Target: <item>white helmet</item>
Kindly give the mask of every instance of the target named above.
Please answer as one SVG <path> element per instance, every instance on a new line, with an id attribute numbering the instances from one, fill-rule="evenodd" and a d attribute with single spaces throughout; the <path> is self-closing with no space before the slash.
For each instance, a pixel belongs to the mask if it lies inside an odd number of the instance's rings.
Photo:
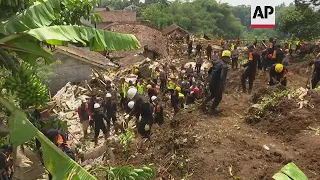
<path id="1" fill-rule="evenodd" d="M 106 96 L 106 98 L 109 98 L 113 96 L 109 93 L 107 93 Z"/>
<path id="2" fill-rule="evenodd" d="M 156 96 L 152 96 L 151 99 L 151 101 L 153 101 L 158 98 Z"/>
<path id="3" fill-rule="evenodd" d="M 96 103 L 94 105 L 94 109 L 100 108 L 100 104 Z"/>
<path id="4" fill-rule="evenodd" d="M 134 99 L 133 98 L 137 93 L 137 89 L 135 88 L 130 88 L 127 93 L 127 97 L 130 99 Z"/>
<path id="5" fill-rule="evenodd" d="M 130 101 L 129 103 L 128 101 L 128 107 L 131 109 L 133 109 L 135 102 L 134 101 Z"/>

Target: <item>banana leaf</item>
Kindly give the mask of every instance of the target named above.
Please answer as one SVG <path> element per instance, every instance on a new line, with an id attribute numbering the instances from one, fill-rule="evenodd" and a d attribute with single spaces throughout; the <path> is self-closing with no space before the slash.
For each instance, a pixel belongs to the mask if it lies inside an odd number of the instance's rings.
<path id="1" fill-rule="evenodd" d="M 281 172 L 285 174 L 291 178 L 291 179 L 296 180 L 308 180 L 308 179 L 304 173 L 292 162 L 288 164 L 281 169 Z"/>
<path id="2" fill-rule="evenodd" d="M 308 180 L 308 179 L 304 173 L 292 162 L 288 164 L 281 169 L 280 172 L 276 173 L 272 178 L 276 180 Z"/>
<path id="3" fill-rule="evenodd" d="M 44 58 L 46 63 L 49 64 L 55 61 L 51 53 L 45 50 L 40 46 L 38 42 L 34 42 L 20 41 L 18 42 L 14 42 L 11 44 L 6 44 L 0 43 L 0 48 L 1 48 L 13 51 L 22 59 L 32 65 L 34 65 L 35 64 L 37 59 L 41 57 Z"/>
<path id="4" fill-rule="evenodd" d="M 21 110 L 15 107 L 12 103 L 0 96 L 0 103 L 4 105 L 11 113 L 9 120 L 9 126 L 10 142 L 16 147 L 32 139 L 33 138 L 37 138 L 40 142 L 42 147 L 43 153 L 44 164 L 47 169 L 52 175 L 54 180 L 96 180 L 96 178 L 90 174 L 84 169 L 74 161 L 70 158 L 58 148 L 31 123 L 27 118 L 26 114 Z"/>
<path id="5" fill-rule="evenodd" d="M 276 173 L 272 178 L 275 180 L 293 180 L 290 178 L 286 175 L 282 173 Z"/>
<path id="6" fill-rule="evenodd" d="M 7 44 L 12 44 L 20 38 L 27 35 L 37 39 L 37 40 L 46 42 L 52 45 L 64 45 L 68 42 L 72 42 L 74 43 L 81 42 L 85 46 L 89 46 L 91 50 L 95 51 L 114 50 L 132 50 L 140 48 L 141 46 L 139 42 L 134 35 L 130 34 L 125 34 L 108 31 L 87 27 L 79 26 L 73 26 L 65 25 L 63 26 L 52 26 L 33 29 L 23 32 L 18 35 L 14 34 L 1 39 L 0 38 L 0 42 Z"/>
<path id="7" fill-rule="evenodd" d="M 11 17 L 11 18 L 7 20 L 0 23 L 0 33 L 2 34 L 9 35 L 13 33 L 26 31 L 27 30 L 41 27 L 48 26 L 56 19 L 55 15 L 55 11 L 59 12 L 61 8 L 61 2 L 65 0 L 44 0 L 42 1 L 38 1 L 32 6 L 23 11 L 23 12 Z"/>

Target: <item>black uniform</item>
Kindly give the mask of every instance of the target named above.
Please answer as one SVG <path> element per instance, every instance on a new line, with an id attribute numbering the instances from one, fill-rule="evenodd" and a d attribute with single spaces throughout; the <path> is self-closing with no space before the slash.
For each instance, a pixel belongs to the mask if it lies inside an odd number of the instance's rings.
<path id="1" fill-rule="evenodd" d="M 255 51 L 256 52 L 252 52 L 252 56 L 251 58 L 249 54 L 249 59 L 247 63 L 242 66 L 247 68 L 246 69 L 243 73 L 241 78 L 241 82 L 244 93 L 246 90 L 246 80 L 248 77 L 249 81 L 249 92 L 251 91 L 253 86 L 253 81 L 254 83 L 257 68 L 257 64 L 259 60 L 260 62 L 260 57 L 259 53 Z"/>
<path id="2" fill-rule="evenodd" d="M 314 69 L 312 79 L 311 81 L 312 85 L 312 89 L 316 88 L 317 85 L 320 80 L 320 59 L 319 59 L 315 61 L 314 64 Z"/>
<path id="3" fill-rule="evenodd" d="M 188 95 L 187 98 L 186 103 L 187 105 L 192 104 L 194 104 L 197 98 L 197 97 L 195 93 L 192 93 Z"/>
<path id="4" fill-rule="evenodd" d="M 279 73 L 275 71 L 275 66 L 277 65 L 273 65 L 270 70 L 269 77 L 270 75 L 270 78 L 269 85 L 273 85 L 275 84 L 274 79 L 279 82 L 282 84 L 280 85 L 286 86 L 287 84 L 286 76 L 287 76 L 288 71 L 286 67 L 284 67 L 282 72 Z"/>
<path id="5" fill-rule="evenodd" d="M 210 80 L 209 84 L 210 96 L 207 96 L 205 102 L 209 102 L 210 100 L 214 99 L 213 103 L 212 104 L 212 109 L 214 109 L 218 106 L 222 99 L 222 96 L 224 89 L 226 81 L 227 73 L 228 69 L 228 65 L 223 61 L 221 60 L 217 60 L 219 61 L 216 61 L 211 71 Z"/>
<path id="6" fill-rule="evenodd" d="M 174 109 L 174 111 L 176 114 L 179 110 L 179 96 L 178 92 L 175 91 L 175 92 L 171 94 L 171 99 L 170 97 L 171 101 L 171 105 Z"/>
<path id="7" fill-rule="evenodd" d="M 212 56 L 212 46 L 210 45 L 208 45 L 206 49 L 206 53 L 208 60 L 211 60 Z"/>
<path id="8" fill-rule="evenodd" d="M 137 115 L 141 116 L 141 121 L 139 122 L 138 131 L 142 136 L 147 138 L 148 137 L 150 136 L 151 128 L 153 121 L 152 111 L 152 107 L 150 103 L 143 97 L 141 97 L 135 102 L 134 111 L 131 111 L 130 115 L 136 114 Z M 150 126 L 150 130 L 146 131 L 145 130 L 145 126 L 147 124 Z"/>
<path id="9" fill-rule="evenodd" d="M 196 56 L 199 55 L 202 49 L 201 43 L 200 45 L 199 42 L 196 46 L 196 55 L 195 53 Z"/>
<path id="10" fill-rule="evenodd" d="M 93 116 L 92 114 L 92 118 L 94 122 L 95 126 L 94 130 L 95 132 L 95 136 L 94 134 L 95 140 L 99 135 L 101 129 L 106 137 L 107 134 L 107 130 L 106 127 L 104 123 L 104 119 L 107 120 L 107 119 L 106 115 L 102 112 L 98 111 L 95 110 Z"/>
<path id="11" fill-rule="evenodd" d="M 158 103 L 154 105 L 154 123 L 157 123 L 158 125 L 162 125 L 164 121 L 164 115 L 163 108 L 161 104 L 162 103 Z"/>
<path id="12" fill-rule="evenodd" d="M 265 70 L 269 67 L 270 67 L 274 64 L 274 60 L 272 58 L 274 51 L 274 45 L 275 45 L 272 41 L 272 43 L 270 42 L 269 46 L 266 51 L 266 54 L 264 58 L 265 62 L 264 60 L 264 70 Z"/>
<path id="13" fill-rule="evenodd" d="M 193 45 L 192 41 L 191 40 L 188 44 L 188 56 L 190 57 L 192 53 Z"/>
<path id="14" fill-rule="evenodd" d="M 104 106 L 104 111 L 106 115 L 107 119 L 106 118 L 107 125 L 107 129 L 110 133 L 110 123 L 112 119 L 112 121 L 114 126 L 116 127 L 116 119 L 117 121 L 116 116 L 117 108 L 115 102 L 109 101 L 111 102 L 106 102 Z"/>
<path id="15" fill-rule="evenodd" d="M 284 56 L 284 54 L 282 50 L 281 49 L 277 49 L 276 52 L 276 56 L 274 60 L 274 63 L 282 63 Z"/>

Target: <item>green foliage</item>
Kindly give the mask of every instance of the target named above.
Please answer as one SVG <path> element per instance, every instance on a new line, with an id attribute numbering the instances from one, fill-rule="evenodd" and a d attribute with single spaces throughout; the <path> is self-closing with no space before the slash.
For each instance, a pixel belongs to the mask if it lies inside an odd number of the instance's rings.
<path id="1" fill-rule="evenodd" d="M 313 9 L 309 7 L 302 9 L 300 9 L 293 7 L 287 9 L 281 13 L 281 17 L 279 20 L 279 27 L 280 31 L 292 34 L 299 39 L 310 40 L 319 36 L 320 36 L 320 32 L 318 30 L 320 27 L 318 20 L 320 17 L 320 13 L 313 10 Z"/>
<path id="2" fill-rule="evenodd" d="M 9 127 L 10 141 L 15 147 L 36 138 L 40 141 L 43 152 L 44 163 L 48 171 L 53 175 L 53 179 L 66 180 L 78 180 L 82 179 L 93 180 L 97 179 L 91 175 L 84 169 L 78 164 L 71 159 L 57 147 L 33 125 L 27 118 L 26 114 L 22 110 L 18 109 L 11 103 L 7 100 L 0 96 L 0 103 L 2 104 L 12 113 L 9 119 Z"/>
<path id="3" fill-rule="evenodd" d="M 105 169 L 107 173 L 107 175 L 106 179 L 111 180 L 141 180 L 152 179 L 156 177 L 156 171 L 152 164 L 148 165 L 145 165 L 145 166 L 141 168 L 137 168 L 130 166 L 110 167 L 106 167 Z"/>
<path id="4" fill-rule="evenodd" d="M 126 133 L 122 133 L 119 138 L 120 138 L 120 143 L 123 147 L 124 151 L 126 152 L 130 150 L 130 142 L 132 138 L 132 137 L 134 134 L 132 129 L 128 128 L 127 128 L 125 132 Z"/>
<path id="5" fill-rule="evenodd" d="M 0 8 L 1 12 L 0 15 L 0 19 L 5 19 L 13 15 L 17 12 L 20 12 L 25 9 L 32 5 L 36 0 L 1 0 L 0 3 Z"/>
<path id="6" fill-rule="evenodd" d="M 101 0 L 100 4 L 99 2 L 99 7 L 104 8 L 108 7 L 109 8 L 111 9 L 122 10 L 127 7 L 131 5 L 131 2 L 127 0 Z"/>
<path id="7" fill-rule="evenodd" d="M 18 12 L 22 12 L 23 10 L 27 10 L 32 6 L 37 6 L 31 9 L 35 10 L 34 12 L 30 11 L 22 16 L 25 18 L 23 22 L 27 22 L 25 20 L 29 18 L 33 18 L 36 19 L 32 22 L 37 22 L 40 24 L 46 23 L 47 18 L 54 18 L 55 20 L 53 24 L 56 25 L 63 25 L 67 24 L 72 25 L 81 25 L 81 19 L 90 20 L 93 24 L 101 20 L 102 18 L 100 14 L 94 11 L 93 7 L 94 8 L 99 1 L 100 0 L 2 0 L 0 3 L 0 8 L 1 12 L 0 19 L 6 19 L 13 16 Z M 47 15 L 46 19 L 42 19 L 46 22 L 38 21 L 37 14 L 47 14 Z M 41 7 L 43 8 L 37 8 L 37 7 Z"/>
<path id="8" fill-rule="evenodd" d="M 285 96 L 286 96 L 292 92 L 293 91 L 287 90 L 281 90 L 274 92 L 270 95 L 263 97 L 260 103 L 259 114 L 260 117 L 264 116 L 266 112 L 269 108 L 274 107 L 278 104 L 280 99 Z"/>
<path id="9" fill-rule="evenodd" d="M 34 67 L 36 73 L 39 78 L 43 83 L 48 84 L 51 80 L 53 78 L 57 76 L 58 75 L 54 72 L 54 68 L 58 65 L 61 64 L 61 61 L 57 60 L 50 64 L 45 63 L 45 61 L 41 59 L 36 63 L 36 65 Z"/>
<path id="10" fill-rule="evenodd" d="M 178 1 L 170 3 L 167 7 L 163 7 L 160 3 L 154 4 L 149 4 L 146 8 L 141 10 L 141 17 L 138 18 L 144 20 L 149 20 L 156 28 L 162 29 L 174 23 L 179 25 L 189 31 L 199 34 L 205 34 L 217 37 L 221 35 L 227 38 L 233 38 L 236 36 L 240 35 L 244 28 L 241 24 L 240 20 L 232 14 L 232 7 L 224 3 L 218 3 L 214 0 L 196 0 L 189 3 L 187 2 L 178 2 Z"/>
<path id="11" fill-rule="evenodd" d="M 1 137 L 0 140 L 0 147 L 4 146 L 5 145 L 9 144 L 9 136 L 4 136 L 6 137 Z"/>
<path id="12" fill-rule="evenodd" d="M 82 25 L 81 18 L 83 18 L 86 20 L 88 20 L 93 24 L 102 20 L 103 16 L 95 11 L 94 12 L 94 7 L 98 4 L 100 0 L 61 0 L 61 11 L 55 11 L 56 20 L 54 22 L 55 25 L 67 25 L 65 24 L 72 25 Z"/>
<path id="13" fill-rule="evenodd" d="M 292 162 L 288 164 L 281 169 L 280 172 L 276 173 L 272 178 L 275 180 L 308 180 L 308 179 L 304 173 Z"/>

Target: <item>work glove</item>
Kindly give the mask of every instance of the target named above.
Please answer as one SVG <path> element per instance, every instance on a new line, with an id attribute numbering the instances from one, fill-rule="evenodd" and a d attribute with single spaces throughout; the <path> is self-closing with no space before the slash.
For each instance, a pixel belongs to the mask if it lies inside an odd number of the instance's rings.
<path id="1" fill-rule="evenodd" d="M 145 131 L 149 131 L 150 129 L 150 127 L 147 123 L 144 128 Z"/>
<path id="2" fill-rule="evenodd" d="M 127 120 L 131 117 L 130 116 L 129 114 L 125 116 L 125 120 Z"/>
<path id="3" fill-rule="evenodd" d="M 139 116 L 139 119 L 137 120 L 141 121 L 142 117 L 143 116 Z"/>

